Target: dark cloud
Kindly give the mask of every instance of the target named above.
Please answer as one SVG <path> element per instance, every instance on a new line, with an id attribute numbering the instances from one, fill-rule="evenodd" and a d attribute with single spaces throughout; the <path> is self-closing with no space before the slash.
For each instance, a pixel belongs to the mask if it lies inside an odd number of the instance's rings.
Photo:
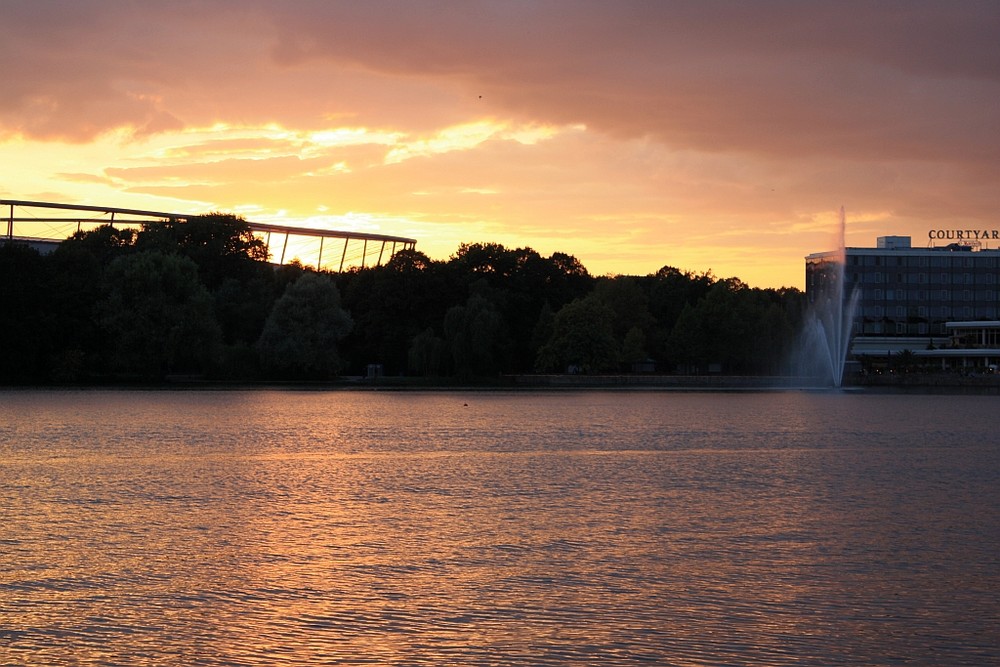
<path id="1" fill-rule="evenodd" d="M 242 54 L 227 52 L 228 36 L 238 30 L 245 19 L 222 6 L 197 2 L 153 4 L 93 0 L 40 2 L 12 0 L 3 4 L 3 19 L 0 23 L 0 69 L 4 74 L 4 92 L 0 96 L 0 133 L 37 139 L 85 142 L 108 130 L 123 129 L 139 136 L 178 129 L 186 124 L 188 114 L 178 95 L 187 90 L 197 90 L 199 95 L 209 95 L 212 82 L 227 81 Z"/>
<path id="2" fill-rule="evenodd" d="M 651 135 L 676 146 L 785 155 L 823 154 L 894 159 L 996 159 L 1000 153 L 1000 117 L 991 111 L 1000 101 L 1000 6 L 992 3 L 885 2 L 881 3 L 720 2 L 674 3 L 635 2 L 461 3 L 369 3 L 347 10 L 337 4 L 286 5 L 272 13 L 279 37 L 273 53 L 285 64 L 323 59 L 408 76 L 456 78 L 511 113 L 558 123 L 584 122 L 590 127 L 623 136 Z"/>
<path id="3" fill-rule="evenodd" d="M 7 2 L 0 30 L 0 65 L 5 73 L 5 94 L 0 97 L 0 120 L 5 130 L 34 137 L 84 140 L 121 125 L 143 134 L 214 119 L 251 121 L 311 118 L 312 127 L 323 113 L 354 113 L 359 123 L 372 116 L 401 123 L 414 97 L 400 90 L 395 115 L 389 94 L 356 92 L 364 87 L 342 68 L 398 78 L 452 82 L 496 112 L 544 122 L 578 123 L 619 136 L 652 136 L 673 146 L 782 155 L 827 154 L 876 158 L 994 160 L 1000 155 L 1000 117 L 992 111 L 1000 102 L 1000 4 L 985 2 L 586 2 L 398 2 L 331 3 L 326 1 L 130 3 L 85 1 L 57 3 Z M 308 72 L 312 90 L 299 77 Z"/>

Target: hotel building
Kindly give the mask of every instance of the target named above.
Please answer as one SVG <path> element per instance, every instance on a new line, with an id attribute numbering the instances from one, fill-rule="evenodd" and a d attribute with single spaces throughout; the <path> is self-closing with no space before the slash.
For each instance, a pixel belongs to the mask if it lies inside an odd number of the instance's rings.
<path id="1" fill-rule="evenodd" d="M 928 247 L 913 248 L 910 236 L 879 236 L 876 248 L 855 248 L 810 254 L 806 258 L 806 296 L 813 304 L 839 274 L 837 266 L 843 257 L 844 307 L 856 296 L 849 358 L 886 358 L 906 350 L 921 358 L 921 363 L 936 363 L 943 368 L 991 366 L 1000 362 L 1000 234 L 993 230 L 932 230 L 928 235 Z"/>

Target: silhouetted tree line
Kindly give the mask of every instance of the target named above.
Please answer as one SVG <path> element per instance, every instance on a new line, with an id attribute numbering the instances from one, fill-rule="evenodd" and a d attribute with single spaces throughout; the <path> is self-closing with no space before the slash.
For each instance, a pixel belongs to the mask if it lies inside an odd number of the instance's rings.
<path id="1" fill-rule="evenodd" d="M 380 364 L 384 374 L 448 378 L 468 382 L 505 374 L 543 372 L 615 373 L 620 372 L 780 374 L 802 315 L 803 299 L 798 289 L 753 289 L 735 278 L 719 279 L 709 273 L 695 274 L 667 266 L 648 276 L 592 277 L 575 257 L 557 252 L 546 258 L 528 248 L 509 249 L 494 243 L 463 244 L 448 261 L 434 261 L 414 249 L 396 253 L 387 264 L 332 274 L 293 264 L 278 267 L 267 262 L 267 249 L 240 217 L 214 213 L 182 222 L 155 223 L 136 230 L 105 226 L 75 235 L 45 256 L 18 242 L 0 245 L 0 383 L 50 383 L 138 380 L 157 381 L 176 374 L 223 380 L 325 380 L 341 375 L 363 375 L 369 364 Z"/>

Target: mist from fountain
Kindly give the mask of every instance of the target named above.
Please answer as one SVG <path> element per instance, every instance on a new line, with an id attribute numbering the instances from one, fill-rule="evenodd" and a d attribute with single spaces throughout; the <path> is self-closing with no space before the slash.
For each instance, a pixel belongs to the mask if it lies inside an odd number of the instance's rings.
<path id="1" fill-rule="evenodd" d="M 800 369 L 807 374 L 829 382 L 838 389 L 842 386 L 845 367 L 849 350 L 854 317 L 860 293 L 856 287 L 845 301 L 845 271 L 846 255 L 845 244 L 846 218 L 844 208 L 841 206 L 837 256 L 825 267 L 828 274 L 822 282 L 822 292 L 816 296 L 806 314 L 802 333 Z"/>

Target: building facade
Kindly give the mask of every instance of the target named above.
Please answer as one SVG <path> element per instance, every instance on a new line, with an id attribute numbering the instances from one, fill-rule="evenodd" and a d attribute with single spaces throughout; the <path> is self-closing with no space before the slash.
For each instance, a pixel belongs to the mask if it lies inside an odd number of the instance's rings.
<path id="1" fill-rule="evenodd" d="M 806 293 L 810 303 L 831 288 L 831 281 L 840 279 L 839 264 L 843 267 L 843 298 L 846 305 L 855 295 L 850 356 L 890 356 L 906 350 L 926 356 L 964 360 L 960 353 L 934 354 L 934 350 L 959 350 L 969 338 L 955 335 L 956 323 L 962 323 L 965 329 L 982 325 L 990 331 L 1000 318 L 1000 248 L 989 248 L 990 244 L 1000 247 L 1000 235 L 996 231 L 958 230 L 935 230 L 930 232 L 928 247 L 914 248 L 909 236 L 880 236 L 874 248 L 846 248 L 841 251 L 815 253 L 806 257 Z M 981 353 L 969 357 L 987 362 L 990 355 Z M 1000 357 L 1000 346 L 991 338 L 990 347 L 995 347 Z"/>

